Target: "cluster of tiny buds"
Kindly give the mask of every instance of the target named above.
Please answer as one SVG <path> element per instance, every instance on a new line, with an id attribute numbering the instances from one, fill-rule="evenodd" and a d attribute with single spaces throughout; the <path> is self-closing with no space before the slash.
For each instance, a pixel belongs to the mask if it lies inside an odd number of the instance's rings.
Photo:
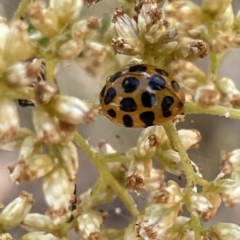
<path id="1" fill-rule="evenodd" d="M 135 5 L 135 9 L 136 15 L 131 18 L 125 12 L 122 7 L 114 12 L 113 20 L 112 20 L 115 25 L 116 30 L 118 34 L 118 38 L 113 38 L 112 45 L 115 53 L 118 53 L 133 56 L 139 56 L 144 60 L 144 54 L 147 54 L 150 45 L 155 49 L 151 51 L 151 55 L 157 59 L 161 54 L 161 59 L 164 59 L 164 56 L 168 57 L 168 60 L 170 55 L 174 59 L 184 58 L 190 60 L 201 57 L 205 57 L 207 54 L 207 46 L 202 40 L 192 40 L 189 38 L 184 38 L 180 37 L 177 31 L 170 22 L 165 19 L 164 9 L 162 10 L 158 8 L 157 1 L 138 1 Z"/>
<path id="2" fill-rule="evenodd" d="M 200 105 L 205 108 L 215 106 L 220 103 L 228 107 L 232 107 L 237 108 L 240 106 L 240 92 L 235 84 L 232 79 L 224 77 L 218 77 L 215 81 L 209 82 L 203 71 L 198 68 L 197 66 L 190 62 L 184 60 L 180 60 L 172 63 L 170 67 L 173 75 L 185 92 L 187 94 L 194 96 L 195 101 Z"/>

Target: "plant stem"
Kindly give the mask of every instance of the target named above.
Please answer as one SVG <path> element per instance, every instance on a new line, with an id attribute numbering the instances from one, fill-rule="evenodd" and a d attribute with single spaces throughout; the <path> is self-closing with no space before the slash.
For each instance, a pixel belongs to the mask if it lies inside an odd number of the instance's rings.
<path id="1" fill-rule="evenodd" d="M 107 169 L 105 165 L 100 161 L 100 158 L 97 158 L 95 153 L 92 151 L 90 146 L 86 141 L 81 135 L 77 133 L 75 136 L 74 141 L 81 149 L 92 161 L 97 169 L 99 173 L 104 180 L 106 184 L 108 184 L 123 202 L 126 208 L 131 212 L 132 216 L 136 219 L 139 214 L 139 211 L 137 210 L 136 205 L 133 199 L 132 198 L 124 188 L 122 188 L 116 180 Z"/>
<path id="2" fill-rule="evenodd" d="M 199 104 L 195 103 L 185 103 L 183 110 L 183 111 L 186 115 L 193 114 L 207 114 L 214 115 L 223 116 L 227 118 L 237 119 L 240 120 L 240 110 L 238 109 L 232 109 L 221 106 L 218 106 L 206 108 L 202 108 Z"/>
<path id="3" fill-rule="evenodd" d="M 191 224 L 193 231 L 194 229 L 195 235 L 195 240 L 201 240 L 201 230 L 202 228 L 201 223 L 199 217 L 192 214 L 191 217 Z"/>
<path id="4" fill-rule="evenodd" d="M 192 167 L 191 162 L 187 153 L 183 146 L 183 145 L 179 137 L 178 133 L 173 124 L 172 121 L 168 121 L 168 122 L 162 124 L 165 130 L 167 136 L 169 140 L 172 144 L 173 146 L 178 152 L 182 161 L 183 166 L 184 168 L 188 186 L 190 188 L 195 185 L 198 184 L 205 186 L 209 184 L 208 181 L 205 180 L 197 176 Z"/>

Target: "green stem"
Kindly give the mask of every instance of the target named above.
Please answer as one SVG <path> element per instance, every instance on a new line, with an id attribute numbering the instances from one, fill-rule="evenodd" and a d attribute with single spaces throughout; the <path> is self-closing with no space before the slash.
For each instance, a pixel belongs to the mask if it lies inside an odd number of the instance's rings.
<path id="1" fill-rule="evenodd" d="M 238 109 L 232 109 L 221 106 L 217 106 L 206 108 L 202 108 L 199 104 L 195 103 L 185 103 L 183 110 L 183 111 L 186 115 L 193 114 L 206 114 L 222 116 L 228 118 L 236 119 L 240 120 L 240 110 Z"/>
<path id="2" fill-rule="evenodd" d="M 195 235 L 195 240 L 201 240 L 201 230 L 202 228 L 200 220 L 198 216 L 192 215 L 191 218 L 191 224 L 193 231 L 194 229 Z"/>
<path id="3" fill-rule="evenodd" d="M 19 3 L 18 8 L 15 13 L 13 18 L 13 22 L 15 20 L 20 20 L 18 19 L 24 18 L 25 14 L 26 16 L 28 5 L 33 1 L 31 0 L 23 0 Z"/>
<path id="4" fill-rule="evenodd" d="M 224 55 L 214 52 L 210 52 L 210 79 L 213 83 L 214 82 L 217 80 L 218 72 L 218 71 L 222 57 Z"/>
<path id="5" fill-rule="evenodd" d="M 124 188 L 122 188 L 116 180 L 107 169 L 105 165 L 100 161 L 99 162 L 100 158 L 97 158 L 95 152 L 92 151 L 90 146 L 86 141 L 81 135 L 77 133 L 75 136 L 74 141 L 81 149 L 92 161 L 97 169 L 99 173 L 104 180 L 106 184 L 108 184 L 123 202 L 126 208 L 131 212 L 132 216 L 136 219 L 139 214 L 139 212 L 133 199 L 132 198 Z"/>
<path id="6" fill-rule="evenodd" d="M 199 184 L 205 186 L 209 184 L 208 181 L 205 180 L 197 176 L 192 167 L 191 162 L 187 153 L 181 141 L 177 131 L 174 126 L 171 120 L 167 122 L 162 124 L 165 130 L 167 136 L 169 140 L 172 144 L 173 146 L 178 152 L 182 161 L 183 166 L 184 168 L 188 186 L 189 187 L 191 188 L 194 185 Z"/>

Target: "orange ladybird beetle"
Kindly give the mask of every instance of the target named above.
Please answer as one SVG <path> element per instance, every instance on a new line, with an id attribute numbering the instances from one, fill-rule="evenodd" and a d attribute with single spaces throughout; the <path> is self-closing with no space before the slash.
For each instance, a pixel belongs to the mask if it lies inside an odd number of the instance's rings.
<path id="1" fill-rule="evenodd" d="M 107 78 L 107 81 L 100 94 L 100 100 L 101 112 L 114 123 L 128 127 L 138 128 L 158 125 L 171 119 L 181 112 L 185 99 L 184 93 L 180 88 L 178 83 L 165 71 L 154 66 L 143 64 L 137 64 L 135 65 L 130 65 L 112 75 Z"/>

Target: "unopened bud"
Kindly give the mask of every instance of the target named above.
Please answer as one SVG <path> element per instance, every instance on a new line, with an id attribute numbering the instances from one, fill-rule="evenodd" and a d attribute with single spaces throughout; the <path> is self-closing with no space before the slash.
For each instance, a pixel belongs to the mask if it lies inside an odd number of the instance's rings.
<path id="1" fill-rule="evenodd" d="M 100 234 L 100 226 L 102 222 L 102 217 L 96 212 L 86 212 L 88 213 L 83 213 L 77 218 L 78 226 L 79 231 L 81 235 L 84 239 L 92 239 L 99 240 L 101 239 Z"/>
<path id="2" fill-rule="evenodd" d="M 17 112 L 17 108 L 13 100 L 12 100 L 5 98 L 0 98 L 0 141 L 4 142 L 8 142 L 13 140 L 16 136 L 19 128 L 19 117 Z"/>
<path id="3" fill-rule="evenodd" d="M 48 37 L 52 37 L 56 35 L 57 35 L 60 30 L 58 19 L 55 13 L 52 11 L 48 9 L 45 9 L 43 5 L 40 1 L 35 1 L 29 5 L 28 12 L 32 23 L 44 36 Z"/>
<path id="4" fill-rule="evenodd" d="M 67 174 L 70 181 L 74 181 L 76 180 L 76 176 L 79 164 L 78 154 L 76 146 L 71 142 L 69 142 L 57 148 L 58 152 L 59 159 L 60 163 L 65 170 Z"/>
<path id="5" fill-rule="evenodd" d="M 198 102 L 201 107 L 205 108 L 212 107 L 217 105 L 220 99 L 220 95 L 219 93 L 213 84 L 211 85 L 207 85 L 198 87 L 195 97 L 195 101 Z"/>
<path id="6" fill-rule="evenodd" d="M 62 95 L 56 95 L 50 102 L 48 106 L 49 107 L 51 108 L 51 112 L 57 117 L 61 120 L 67 123 L 75 124 L 84 123 L 89 123 L 93 121 L 94 121 L 98 111 L 97 111 L 96 107 L 81 100 L 75 97 L 71 97 Z"/>
<path id="7" fill-rule="evenodd" d="M 58 50 L 57 53 L 61 58 L 66 59 L 73 59 L 77 57 L 81 52 L 83 48 L 84 35 L 85 34 L 80 31 L 75 33 L 74 32 L 73 38 L 68 41 L 62 44 Z"/>
<path id="8" fill-rule="evenodd" d="M 21 236 L 20 240 L 59 240 L 59 237 L 56 236 L 50 233 L 46 233 L 46 231 L 38 231 L 34 232 L 30 232 L 26 234 L 22 237 Z"/>
<path id="9" fill-rule="evenodd" d="M 52 98 L 53 97 L 57 94 L 58 90 L 58 89 L 55 83 L 52 82 L 42 81 L 36 85 L 34 89 L 35 97 L 36 104 L 45 104 L 49 102 Z"/>
<path id="10" fill-rule="evenodd" d="M 56 215 L 59 216 L 65 215 L 68 211 L 68 207 L 73 196 L 74 187 L 74 183 L 69 181 L 68 175 L 67 174 L 64 168 L 58 166 L 54 168 L 54 170 L 44 177 L 43 184 L 43 188 L 45 196 L 46 201 L 50 208 L 50 211 Z"/>
<path id="11" fill-rule="evenodd" d="M 49 155 L 45 154 L 42 154 L 38 155 L 34 155 L 22 160 L 20 160 L 15 164 L 11 166 L 9 166 L 10 174 L 11 179 L 19 183 L 25 181 L 31 182 L 49 173 L 53 169 L 55 165 L 53 160 Z"/>
<path id="12" fill-rule="evenodd" d="M 30 58 L 34 55 L 35 50 L 31 41 L 28 35 L 28 26 L 22 21 L 19 20 L 12 23 L 10 30 L 7 37 L 5 47 L 3 51 L 3 56 L 5 61 L 9 63 L 12 63 Z"/>
<path id="13" fill-rule="evenodd" d="M 5 207 L 0 215 L 0 224 L 3 229 L 9 229 L 14 227 L 20 224 L 26 216 L 29 211 L 34 203 L 34 201 L 31 194 L 29 194 L 26 192 L 22 192 L 19 197 L 15 199 L 11 202 Z"/>
<path id="14" fill-rule="evenodd" d="M 29 213 L 25 218 L 21 224 L 21 227 L 27 230 L 32 232 L 35 231 L 49 231 L 47 232 L 53 231 L 56 226 L 56 225 L 54 226 L 52 219 L 49 216 L 40 214 L 38 213 Z"/>
<path id="15" fill-rule="evenodd" d="M 83 5 L 83 0 L 50 0 L 49 5 L 50 5 L 50 9 L 55 13 L 61 26 L 65 26 L 66 25 L 71 21 L 77 17 L 80 12 Z"/>
<path id="16" fill-rule="evenodd" d="M 210 236 L 216 236 L 216 239 L 227 240 L 240 239 L 240 226 L 237 225 L 232 223 L 224 223 L 218 222 L 220 223 L 217 223 L 211 227 L 210 226 L 209 232 Z"/>
<path id="17" fill-rule="evenodd" d="M 208 0 L 203 0 L 202 2 L 202 6 L 203 10 L 210 14 L 215 18 L 221 17 L 222 15 L 226 10 L 230 4 L 231 4 L 232 0 L 220 0 L 212 2 L 211 2 Z"/>
<path id="18" fill-rule="evenodd" d="M 4 79 L 5 83 L 13 87 L 20 87 L 29 86 L 32 82 L 36 81 L 38 76 L 40 73 L 42 69 L 42 61 L 38 59 L 34 59 L 34 60 L 30 62 L 24 61 L 26 62 L 20 62 L 10 66 L 7 70 L 4 75 Z"/>

